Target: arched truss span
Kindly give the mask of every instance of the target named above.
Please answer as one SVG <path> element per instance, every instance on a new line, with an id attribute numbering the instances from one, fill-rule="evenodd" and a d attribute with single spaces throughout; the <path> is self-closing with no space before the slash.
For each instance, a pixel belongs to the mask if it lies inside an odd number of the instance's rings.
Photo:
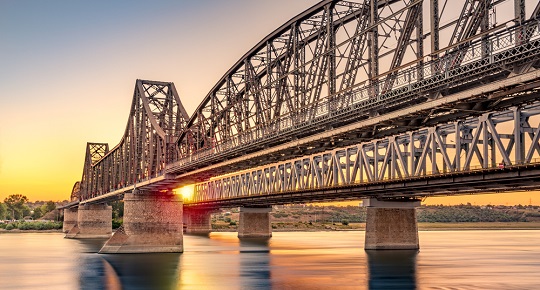
<path id="1" fill-rule="evenodd" d="M 173 83 L 142 80 L 137 80 L 134 91 L 130 114 L 124 134 L 119 144 L 110 150 L 107 143 L 87 143 L 86 157 L 81 184 L 81 200 L 87 199 L 155 177 L 162 176 L 167 163 L 178 158 L 176 144 L 181 133 L 185 127 L 189 118 L 183 106 Z"/>
<path id="2" fill-rule="evenodd" d="M 239 60 L 215 85 L 192 116 L 178 141 L 180 156 L 178 164 L 189 164 L 198 158 L 208 159 L 206 164 L 238 156 L 367 118 L 384 114 L 488 82 L 507 77 L 510 73 L 521 73 L 539 65 L 540 53 L 540 36 L 538 25 L 539 7 L 534 8 L 531 15 L 525 14 L 525 0 L 502 1 L 498 0 L 368 0 L 355 2 L 326 0 L 319 3 L 289 21 L 265 38 Z"/>
<path id="3" fill-rule="evenodd" d="M 76 181 L 72 189 L 72 191 L 70 197 L 70 201 L 73 201 L 80 200 L 80 186 L 81 182 L 80 181 Z"/>

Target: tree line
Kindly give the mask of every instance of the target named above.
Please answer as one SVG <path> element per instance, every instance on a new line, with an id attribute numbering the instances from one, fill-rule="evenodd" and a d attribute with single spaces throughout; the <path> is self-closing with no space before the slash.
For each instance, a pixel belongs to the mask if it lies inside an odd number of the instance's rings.
<path id="1" fill-rule="evenodd" d="M 418 222 L 525 222 L 540 221 L 540 208 L 537 206 L 494 206 L 490 205 L 486 206 L 475 206 L 470 204 L 450 206 L 424 206 L 417 208 L 417 218 Z M 303 207 L 296 206 L 273 210 L 272 215 L 275 220 L 284 221 L 309 220 L 315 222 L 328 222 L 332 223 L 345 221 L 349 222 L 362 223 L 366 221 L 367 214 L 365 207 L 353 206 L 323 206 L 310 205 Z"/>
<path id="2" fill-rule="evenodd" d="M 47 213 L 52 211 L 56 209 L 56 204 L 52 201 L 47 201 L 41 205 L 30 207 L 28 198 L 26 196 L 19 194 L 14 194 L 5 198 L 3 202 L 0 205 L 0 220 L 21 220 L 26 217 L 30 217 L 35 220 L 41 218 Z"/>

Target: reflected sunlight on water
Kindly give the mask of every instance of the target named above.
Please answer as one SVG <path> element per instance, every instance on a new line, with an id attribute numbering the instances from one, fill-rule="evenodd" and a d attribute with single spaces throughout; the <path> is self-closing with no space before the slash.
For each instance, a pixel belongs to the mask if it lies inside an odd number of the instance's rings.
<path id="1" fill-rule="evenodd" d="M 277 232 L 272 239 L 238 239 L 235 233 L 213 233 L 207 236 L 185 235 L 184 240 L 185 253 L 181 254 L 96 254 L 105 240 L 73 240 L 63 239 L 63 234 L 31 233 L 0 233 L 0 289 L 330 289 L 536 289 L 540 281 L 540 256 L 539 231 L 430 231 L 420 233 L 421 251 L 363 251 L 364 232 Z"/>

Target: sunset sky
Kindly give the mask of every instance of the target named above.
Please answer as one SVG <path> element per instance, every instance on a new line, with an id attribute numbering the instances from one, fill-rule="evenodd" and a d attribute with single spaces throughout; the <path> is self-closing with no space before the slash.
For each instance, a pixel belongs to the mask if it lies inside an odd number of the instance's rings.
<path id="1" fill-rule="evenodd" d="M 112 147 L 118 143 L 125 128 L 136 78 L 174 82 L 186 109 L 191 114 L 218 79 L 248 50 L 269 33 L 288 20 L 317 2 L 313 0 L 300 0 L 244 1 L 240 0 L 168 1 L 136 1 L 2 0 L 0 7 L 0 201 L 10 194 L 24 194 L 32 201 L 69 199 L 73 184 L 81 178 L 86 142 L 108 142 Z M 526 204 L 540 204 L 540 196 L 535 192 L 427 199 L 427 203 Z"/>

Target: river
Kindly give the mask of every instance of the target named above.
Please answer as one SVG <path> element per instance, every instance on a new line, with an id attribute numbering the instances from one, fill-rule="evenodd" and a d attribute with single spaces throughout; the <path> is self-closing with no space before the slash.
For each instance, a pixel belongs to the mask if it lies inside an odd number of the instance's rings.
<path id="1" fill-rule="evenodd" d="M 0 233 L 0 289 L 356 289 L 540 289 L 540 231 L 530 230 L 498 230 L 472 231 L 419 231 L 421 251 L 363 251 L 364 232 L 276 232 L 270 240 L 239 240 L 234 233 L 213 233 L 209 236 L 184 235 L 184 254 L 96 254 L 105 240 L 77 240 L 63 239 L 62 233 Z"/>

